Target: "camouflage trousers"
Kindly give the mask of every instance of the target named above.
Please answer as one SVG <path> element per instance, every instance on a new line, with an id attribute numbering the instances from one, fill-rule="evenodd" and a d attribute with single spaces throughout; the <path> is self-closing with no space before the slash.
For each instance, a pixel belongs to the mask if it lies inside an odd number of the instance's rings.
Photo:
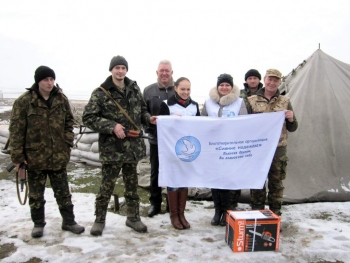
<path id="1" fill-rule="evenodd" d="M 230 196 L 232 209 L 234 209 L 238 206 L 238 202 L 240 198 L 241 194 L 241 190 L 231 190 L 230 192 Z"/>
<path id="2" fill-rule="evenodd" d="M 272 162 L 268 175 L 267 185 L 268 189 L 268 193 L 267 194 L 266 183 L 262 189 L 251 189 L 251 203 L 252 209 L 264 209 L 265 205 L 266 195 L 268 196 L 268 202 L 270 210 L 278 215 L 282 215 L 281 211 L 283 200 L 283 194 L 284 188 L 283 181 L 286 177 L 286 170 L 287 166 L 288 158 L 285 154 L 277 154 L 277 150 Z"/>
<path id="3" fill-rule="evenodd" d="M 135 163 L 130 163 L 102 164 L 102 179 L 99 191 L 97 195 L 95 204 L 96 208 L 95 212 L 96 218 L 95 222 L 101 223 L 105 222 L 107 212 L 108 204 L 113 193 L 115 185 L 119 175 L 120 171 L 122 170 L 124 184 L 125 186 L 124 191 L 124 195 L 127 208 L 127 214 L 128 218 L 139 219 L 139 196 L 137 190 L 138 185 L 137 166 L 137 162 Z"/>
<path id="4" fill-rule="evenodd" d="M 73 206 L 71 199 L 71 195 L 68 183 L 67 172 L 65 168 L 57 171 L 49 170 L 40 170 L 28 171 L 28 178 L 29 195 L 28 193 L 29 200 L 29 204 L 31 211 L 31 215 L 32 219 L 36 226 L 41 226 L 45 225 L 45 217 L 44 208 L 46 201 L 44 197 L 45 188 L 47 177 L 49 177 L 51 186 L 62 217 L 65 224 L 73 225 L 75 223 L 74 219 Z"/>

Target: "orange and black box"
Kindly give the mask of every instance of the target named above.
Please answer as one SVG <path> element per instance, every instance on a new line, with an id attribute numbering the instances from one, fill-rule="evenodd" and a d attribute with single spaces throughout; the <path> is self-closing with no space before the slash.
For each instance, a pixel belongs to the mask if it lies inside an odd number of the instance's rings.
<path id="1" fill-rule="evenodd" d="M 226 216 L 226 229 L 225 240 L 233 252 L 244 252 L 267 251 L 275 251 L 279 250 L 280 234 L 280 226 L 281 220 L 279 216 L 275 214 L 270 210 L 235 211 L 228 210 Z"/>

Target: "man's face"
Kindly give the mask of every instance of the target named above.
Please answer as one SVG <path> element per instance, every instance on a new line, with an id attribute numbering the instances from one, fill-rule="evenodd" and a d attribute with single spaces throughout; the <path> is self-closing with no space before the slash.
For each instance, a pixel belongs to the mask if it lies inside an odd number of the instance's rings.
<path id="1" fill-rule="evenodd" d="M 53 88 L 55 80 L 51 77 L 48 77 L 42 80 L 38 83 L 39 91 L 42 94 L 50 94 Z"/>
<path id="2" fill-rule="evenodd" d="M 112 77 L 117 80 L 120 81 L 124 80 L 125 76 L 126 76 L 127 70 L 125 66 L 123 65 L 116 65 L 116 66 L 112 68 L 111 73 L 112 73 Z"/>
<path id="3" fill-rule="evenodd" d="M 173 72 L 171 66 L 168 64 L 160 64 L 157 71 L 156 72 L 158 77 L 158 81 L 162 84 L 167 87 L 171 81 Z"/>
<path id="4" fill-rule="evenodd" d="M 247 78 L 246 82 L 249 88 L 257 88 L 260 81 L 258 77 L 254 76 L 251 76 Z"/>
<path id="5" fill-rule="evenodd" d="M 265 90 L 272 94 L 274 94 L 276 93 L 279 86 L 282 80 L 276 77 L 271 76 L 267 76 L 265 77 L 264 78 Z"/>

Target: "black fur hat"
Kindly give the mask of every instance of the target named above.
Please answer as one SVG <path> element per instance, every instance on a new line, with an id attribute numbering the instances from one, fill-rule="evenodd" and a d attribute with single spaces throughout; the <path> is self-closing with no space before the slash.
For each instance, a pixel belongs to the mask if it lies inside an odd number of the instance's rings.
<path id="1" fill-rule="evenodd" d="M 218 78 L 217 83 L 217 87 L 222 83 L 227 82 L 225 83 L 229 83 L 233 88 L 233 79 L 231 75 L 229 74 L 223 73 L 225 74 L 221 74 Z"/>

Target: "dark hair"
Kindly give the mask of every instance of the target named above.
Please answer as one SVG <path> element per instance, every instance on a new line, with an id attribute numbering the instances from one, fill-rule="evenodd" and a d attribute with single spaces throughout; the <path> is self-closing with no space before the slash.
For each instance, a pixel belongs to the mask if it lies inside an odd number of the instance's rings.
<path id="1" fill-rule="evenodd" d="M 180 83 L 181 82 L 185 80 L 191 83 L 189 79 L 185 77 L 180 77 L 179 80 L 178 78 L 174 84 L 174 86 L 178 87 Z"/>

